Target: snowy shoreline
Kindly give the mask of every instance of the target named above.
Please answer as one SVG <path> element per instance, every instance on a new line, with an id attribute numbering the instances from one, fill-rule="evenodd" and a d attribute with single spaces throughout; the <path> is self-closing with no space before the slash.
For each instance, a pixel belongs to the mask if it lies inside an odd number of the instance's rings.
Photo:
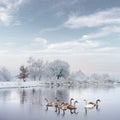
<path id="1" fill-rule="evenodd" d="M 0 82 L 0 89 L 5 88 L 20 88 L 35 87 L 85 87 L 90 86 L 94 87 L 101 86 L 109 86 L 120 85 L 120 81 L 116 81 L 108 80 L 104 81 L 92 80 L 83 80 L 79 81 L 75 80 L 47 80 L 49 81 L 45 80 L 40 80 L 42 81 L 33 81 L 25 82 L 21 81 L 7 82 Z"/>

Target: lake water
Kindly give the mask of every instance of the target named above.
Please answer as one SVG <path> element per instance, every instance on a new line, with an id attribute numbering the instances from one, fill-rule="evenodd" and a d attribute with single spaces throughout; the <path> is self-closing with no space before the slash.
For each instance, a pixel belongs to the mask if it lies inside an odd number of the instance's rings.
<path id="1" fill-rule="evenodd" d="M 0 92 L 0 120 L 51 120 L 79 120 L 120 120 L 120 87 L 113 87 L 95 88 L 86 87 L 82 88 L 28 88 L 22 89 L 24 88 L 18 89 L 1 89 Z M 73 98 L 78 101 L 77 108 L 77 112 L 79 113 L 75 114 L 76 113 L 71 114 L 69 110 L 66 110 L 64 115 L 62 114 L 62 110 L 60 114 L 59 114 L 55 112 L 55 108 L 53 107 L 47 109 L 46 111 L 45 100 L 43 99 L 47 98 L 51 101 L 55 101 L 55 97 L 59 97 L 60 101 L 69 102 L 70 98 Z M 97 101 L 95 100 L 99 98 L 102 101 L 99 103 L 99 107 L 97 110 L 96 108 L 85 110 L 84 107 L 85 104 L 83 100 L 86 99 L 89 101 Z"/>

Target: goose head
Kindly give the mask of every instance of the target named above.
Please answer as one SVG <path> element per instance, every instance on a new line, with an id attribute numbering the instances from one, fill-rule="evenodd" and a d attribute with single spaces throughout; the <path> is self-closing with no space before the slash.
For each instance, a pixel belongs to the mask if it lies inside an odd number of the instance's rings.
<path id="1" fill-rule="evenodd" d="M 59 98 L 55 97 L 56 100 Z"/>
<path id="2" fill-rule="evenodd" d="M 96 106 L 98 106 L 98 102 L 101 102 L 100 99 L 97 99 L 96 102 Z"/>
<path id="3" fill-rule="evenodd" d="M 45 97 L 45 101 L 48 101 L 47 97 L 46 99 Z"/>
<path id="4" fill-rule="evenodd" d="M 78 103 L 78 101 L 73 102 L 76 103 Z"/>
<path id="5" fill-rule="evenodd" d="M 87 104 L 87 100 L 86 99 L 82 100 L 85 101 L 86 105 Z"/>
<path id="6" fill-rule="evenodd" d="M 75 101 L 74 103 L 74 107 L 76 107 L 76 103 L 78 103 L 78 101 Z"/>
<path id="7" fill-rule="evenodd" d="M 98 102 L 101 102 L 100 99 L 95 100 Z"/>
<path id="8" fill-rule="evenodd" d="M 70 101 L 74 100 L 75 99 L 71 98 Z"/>
<path id="9" fill-rule="evenodd" d="M 72 105 L 72 101 L 75 99 L 71 98 L 70 101 L 70 103 L 68 104 Z"/>

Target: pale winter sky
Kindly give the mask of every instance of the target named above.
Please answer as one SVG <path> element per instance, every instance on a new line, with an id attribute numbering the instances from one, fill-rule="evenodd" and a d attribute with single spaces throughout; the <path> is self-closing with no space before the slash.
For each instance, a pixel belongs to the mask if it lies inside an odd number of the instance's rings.
<path id="1" fill-rule="evenodd" d="M 87 73 L 94 73 L 92 72 L 101 73 L 108 73 L 116 75 L 119 75 L 120 71 L 120 0 L 0 0 L 0 66 L 5 66 L 12 70 L 17 70 L 20 65 L 24 64 L 29 56 L 33 56 L 35 58 L 39 58 L 50 61 L 57 59 L 66 60 L 70 65 L 72 71 L 76 71 L 80 69 Z"/>

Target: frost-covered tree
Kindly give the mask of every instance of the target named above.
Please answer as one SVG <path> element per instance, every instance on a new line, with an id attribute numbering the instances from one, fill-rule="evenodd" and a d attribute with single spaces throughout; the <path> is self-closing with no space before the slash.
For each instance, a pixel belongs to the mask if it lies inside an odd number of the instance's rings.
<path id="1" fill-rule="evenodd" d="M 109 75 L 110 74 L 102 74 L 102 79 L 105 80 L 110 80 L 111 79 Z"/>
<path id="2" fill-rule="evenodd" d="M 35 60 L 31 57 L 30 56 L 27 62 L 28 64 L 29 77 L 34 80 L 36 80 L 36 75 L 37 77 L 36 70 L 36 65 Z"/>
<path id="3" fill-rule="evenodd" d="M 106 80 L 110 80 L 112 78 L 108 75 L 110 74 L 100 74 L 94 73 L 90 76 L 90 80 L 104 80 L 102 81 Z"/>
<path id="4" fill-rule="evenodd" d="M 28 64 L 28 70 L 30 78 L 34 80 L 35 82 L 36 79 L 40 80 L 42 76 L 43 72 L 43 61 L 39 59 L 37 60 L 36 60 L 31 57 L 30 57 L 27 62 Z"/>
<path id="5" fill-rule="evenodd" d="M 40 80 L 43 74 L 44 65 L 42 60 L 39 59 L 36 61 L 37 65 L 37 72 L 36 70 L 37 74 L 38 80 Z"/>
<path id="6" fill-rule="evenodd" d="M 88 80 L 88 76 L 83 72 L 80 70 L 71 74 L 71 77 L 76 80 Z"/>
<path id="7" fill-rule="evenodd" d="M 43 74 L 42 75 L 45 79 L 48 78 L 50 79 L 52 76 L 51 75 L 51 71 L 49 69 L 49 64 L 51 64 L 47 61 L 44 65 L 43 70 Z"/>
<path id="8" fill-rule="evenodd" d="M 20 68 L 20 74 L 18 76 L 19 79 L 23 79 L 24 83 L 25 82 L 27 77 L 28 77 L 29 74 L 26 67 L 22 66 Z"/>
<path id="9" fill-rule="evenodd" d="M 56 77 L 57 79 L 62 78 L 60 77 L 67 78 L 69 75 L 69 64 L 66 62 L 60 60 L 56 60 L 54 61 L 50 63 L 49 63 L 47 72 L 48 72 L 50 77 Z"/>
<path id="10" fill-rule="evenodd" d="M 101 80 L 101 76 L 96 73 L 93 73 L 90 77 L 89 79 L 92 80 Z"/>
<path id="11" fill-rule="evenodd" d="M 4 67 L 2 68 L 0 68 L 0 81 L 11 81 L 12 77 L 11 78 L 11 73 Z"/>

